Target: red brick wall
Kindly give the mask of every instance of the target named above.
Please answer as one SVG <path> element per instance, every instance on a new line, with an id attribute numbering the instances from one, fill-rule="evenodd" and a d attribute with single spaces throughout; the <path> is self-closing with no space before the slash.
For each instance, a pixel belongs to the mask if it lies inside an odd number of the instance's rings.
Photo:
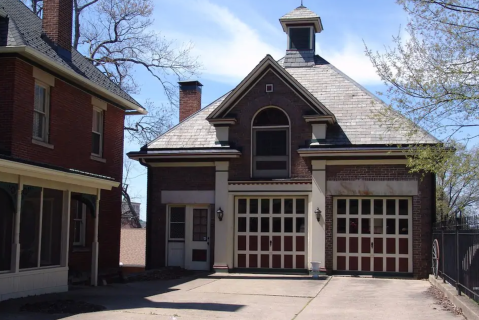
<path id="1" fill-rule="evenodd" d="M 187 118 L 193 114 L 201 109 L 201 98 L 202 94 L 201 92 L 201 88 L 196 88 L 194 89 L 188 89 L 180 90 L 180 97 L 179 120 L 180 122 Z"/>
<path id="2" fill-rule="evenodd" d="M 13 129 L 11 135 L 13 143 L 11 149 L 12 156 L 24 159 L 66 168 L 79 170 L 111 177 L 118 181 L 122 181 L 124 111 L 109 104 L 104 119 L 104 156 L 106 163 L 90 159 L 91 153 L 92 106 L 90 95 L 57 78 L 50 94 L 50 136 L 49 143 L 53 145 L 54 149 L 41 146 L 32 143 L 34 88 L 33 67 L 20 59 L 0 59 L 6 65 L 14 68 L 14 74 L 12 95 L 13 107 L 7 108 L 7 112 L 12 112 Z M 99 264 L 101 269 L 117 268 L 119 261 L 120 228 L 121 216 L 121 188 L 115 188 L 111 191 L 102 191 L 100 203 L 100 220 L 99 225 L 100 259 Z M 70 265 L 76 268 L 90 270 L 91 253 L 89 259 L 75 265 L 76 258 L 72 252 Z M 2 67 L 0 73 L 6 72 Z M 0 104 L 5 103 L 2 97 Z M 0 91 L 5 88 L 0 85 Z M 4 121 L 3 115 L 0 121 Z"/>
<path id="3" fill-rule="evenodd" d="M 231 110 L 230 114 L 236 115 L 237 123 L 229 128 L 229 141 L 237 147 L 241 148 L 242 154 L 241 158 L 230 160 L 230 180 L 250 180 L 251 164 L 251 125 L 253 117 L 258 110 L 267 106 L 276 106 L 282 108 L 289 116 L 291 123 L 291 178 L 300 178 L 311 179 L 311 168 L 310 161 L 299 156 L 296 151 L 300 146 L 304 146 L 306 141 L 311 139 L 312 133 L 311 125 L 305 122 L 303 115 L 306 112 L 310 112 L 311 108 L 301 99 L 281 80 L 270 72 L 259 81 L 237 105 Z M 265 93 L 265 84 L 274 84 L 274 93 Z"/>
<path id="4" fill-rule="evenodd" d="M 165 266 L 167 219 L 167 206 L 162 203 L 161 195 L 161 191 L 166 190 L 188 191 L 189 190 L 215 190 L 215 167 L 177 167 L 173 168 L 148 168 L 148 174 L 147 229 L 146 269 L 160 268 Z M 214 240 L 213 238 L 210 248 L 214 248 Z M 210 236 L 214 235 L 214 229 L 212 229 Z"/>
<path id="5" fill-rule="evenodd" d="M 418 181 L 418 195 L 412 197 L 413 239 L 413 273 L 416 278 L 427 278 L 430 271 L 431 254 L 430 250 L 432 239 L 431 229 L 433 204 L 433 192 L 434 176 L 428 173 L 424 178 L 419 174 L 410 174 L 405 165 L 372 165 L 368 166 L 326 166 L 326 181 L 350 181 L 354 180 L 379 181 L 411 180 Z M 333 196 L 329 195 L 326 198 L 326 215 L 325 219 L 326 231 L 326 268 L 330 273 L 333 268 L 333 229 L 334 225 L 333 218 Z"/>
<path id="6" fill-rule="evenodd" d="M 73 2 L 72 0 L 43 0 L 43 17 L 42 21 L 43 25 L 43 30 L 48 37 L 55 43 L 56 43 L 63 48 L 70 50 L 72 43 L 72 24 Z"/>

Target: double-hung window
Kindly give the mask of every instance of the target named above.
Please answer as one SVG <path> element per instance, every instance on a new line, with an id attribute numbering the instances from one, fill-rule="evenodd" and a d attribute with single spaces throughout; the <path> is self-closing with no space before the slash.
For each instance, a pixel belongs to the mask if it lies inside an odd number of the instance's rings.
<path id="1" fill-rule="evenodd" d="M 49 86 L 41 82 L 36 81 L 35 85 L 34 108 L 33 131 L 33 137 L 38 140 L 45 142 L 48 142 L 49 134 L 49 98 L 50 90 Z"/>
<path id="2" fill-rule="evenodd" d="M 185 231 L 186 207 L 170 207 L 169 232 L 169 240 L 185 240 Z"/>
<path id="3" fill-rule="evenodd" d="M 91 153 L 95 156 L 102 157 L 103 155 L 103 125 L 104 111 L 98 108 L 93 108 L 92 134 L 92 149 Z"/>
<path id="4" fill-rule="evenodd" d="M 73 219 L 74 232 L 73 233 L 73 245 L 81 247 L 85 246 L 86 223 L 86 205 L 79 201 L 77 201 Z"/>

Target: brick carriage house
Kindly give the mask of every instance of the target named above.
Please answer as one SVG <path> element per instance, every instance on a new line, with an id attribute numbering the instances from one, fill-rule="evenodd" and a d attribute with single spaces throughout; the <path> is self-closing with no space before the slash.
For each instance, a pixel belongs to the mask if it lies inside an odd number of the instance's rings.
<path id="1" fill-rule="evenodd" d="M 204 270 L 212 268 L 217 271 L 268 269 L 307 271 L 312 262 L 319 262 L 328 273 L 391 273 L 427 277 L 430 265 L 431 222 L 434 211 L 435 177 L 429 174 L 421 179 L 421 175 L 408 173 L 403 145 L 438 143 L 435 138 L 424 132 L 410 137 L 406 129 L 394 130 L 387 124 L 379 125 L 373 116 L 386 107 L 380 100 L 315 53 L 316 34 L 324 30 L 319 16 L 302 6 L 279 19 L 289 41 L 286 56 L 278 62 L 267 55 L 237 87 L 205 108 L 200 109 L 201 83 L 193 81 L 180 83 L 180 124 L 129 156 L 148 166 L 147 241 L 147 268 L 174 266 Z M 399 117 L 390 121 L 407 123 L 407 119 Z"/>
<path id="2" fill-rule="evenodd" d="M 71 46 L 72 32 L 72 0 L 43 0 L 43 21 L 18 0 L 0 0 L 0 147 L 0 300 L 35 294 L 63 291 L 67 290 L 69 273 L 87 274 L 93 285 L 97 284 L 98 273 L 118 272 L 121 208 L 121 191 L 119 187 L 122 176 L 124 116 L 129 112 L 146 112 L 139 104 L 114 84 Z"/>

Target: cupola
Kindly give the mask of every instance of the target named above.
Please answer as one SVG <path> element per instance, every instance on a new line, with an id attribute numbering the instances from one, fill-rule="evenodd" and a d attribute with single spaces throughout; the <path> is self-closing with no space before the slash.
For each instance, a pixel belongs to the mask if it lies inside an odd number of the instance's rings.
<path id="1" fill-rule="evenodd" d="M 284 61 L 284 67 L 305 67 L 314 65 L 315 47 L 315 34 L 320 33 L 323 29 L 320 17 L 315 13 L 302 5 L 280 18 L 280 22 L 288 38 L 287 49 L 286 55 Z"/>

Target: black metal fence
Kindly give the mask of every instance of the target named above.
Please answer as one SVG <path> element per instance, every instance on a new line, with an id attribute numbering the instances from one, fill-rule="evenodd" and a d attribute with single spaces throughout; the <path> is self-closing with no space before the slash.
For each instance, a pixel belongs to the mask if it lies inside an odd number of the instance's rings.
<path id="1" fill-rule="evenodd" d="M 465 294 L 479 303 L 479 216 L 473 217 L 464 217 L 438 222 L 434 225 L 433 232 L 433 238 L 437 240 L 439 245 L 439 274 L 445 282 L 448 282 L 455 286 L 459 294 Z"/>

